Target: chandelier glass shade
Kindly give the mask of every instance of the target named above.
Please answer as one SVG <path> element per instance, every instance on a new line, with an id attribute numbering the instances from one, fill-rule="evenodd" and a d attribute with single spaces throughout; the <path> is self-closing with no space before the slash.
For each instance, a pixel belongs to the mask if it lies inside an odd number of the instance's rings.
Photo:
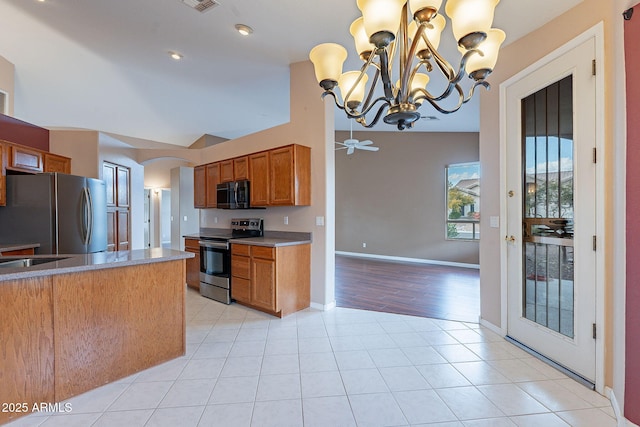
<path id="1" fill-rule="evenodd" d="M 500 0 L 448 0 L 444 9 L 451 22 L 451 26 L 460 54 L 457 71 L 438 51 L 442 32 L 448 22 L 440 12 L 443 0 L 357 0 L 357 6 L 363 14 L 350 25 L 350 32 L 354 39 L 356 50 L 363 64 L 360 70 L 343 73 L 342 69 L 347 56 L 347 50 L 339 44 L 331 43 L 320 44 L 312 49 L 309 56 L 313 64 L 317 81 L 324 90 L 323 96 L 332 96 L 336 104 L 350 118 L 368 128 L 373 127 L 382 116 L 385 123 L 395 125 L 400 130 L 410 128 L 421 116 L 417 109 L 426 101 L 443 114 L 453 113 L 472 98 L 477 86 L 490 87 L 485 80 L 495 67 L 500 47 L 505 39 L 505 32 L 491 28 L 495 8 Z M 434 94 L 429 88 L 430 74 L 436 70 L 444 77 L 447 83 Z M 467 91 L 463 90 L 461 81 L 466 74 L 473 81 Z M 337 85 L 340 90 L 338 95 L 334 90 Z M 374 116 L 368 124 L 366 117 Z M 397 78 L 391 77 L 397 71 Z"/>

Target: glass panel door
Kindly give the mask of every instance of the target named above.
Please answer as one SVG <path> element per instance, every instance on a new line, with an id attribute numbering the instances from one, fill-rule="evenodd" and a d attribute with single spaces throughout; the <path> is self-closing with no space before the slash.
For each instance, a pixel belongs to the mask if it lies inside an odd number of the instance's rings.
<path id="1" fill-rule="evenodd" d="M 571 75 L 528 96 L 521 101 L 522 113 L 523 193 L 523 287 L 522 316 L 538 324 L 570 338 L 574 338 L 574 265 L 573 242 L 574 211 L 573 192 L 574 147 L 573 134 L 573 84 Z"/>

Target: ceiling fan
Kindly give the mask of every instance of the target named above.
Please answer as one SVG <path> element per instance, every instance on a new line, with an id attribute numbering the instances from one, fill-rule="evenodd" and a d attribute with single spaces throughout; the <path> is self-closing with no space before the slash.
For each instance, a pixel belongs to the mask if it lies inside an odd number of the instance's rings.
<path id="1" fill-rule="evenodd" d="M 334 142 L 342 147 L 336 147 L 336 150 L 347 149 L 347 155 L 350 155 L 354 153 L 355 149 L 358 149 L 368 151 L 378 151 L 379 147 L 370 146 L 374 143 L 370 140 L 359 141 L 358 139 L 354 139 L 352 133 L 352 122 L 350 119 L 350 138 L 345 140 L 344 142 Z"/>

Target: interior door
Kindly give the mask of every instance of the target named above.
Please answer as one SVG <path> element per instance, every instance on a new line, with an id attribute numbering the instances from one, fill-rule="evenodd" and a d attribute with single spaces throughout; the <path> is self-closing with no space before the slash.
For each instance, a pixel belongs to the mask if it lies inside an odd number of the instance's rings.
<path id="1" fill-rule="evenodd" d="M 596 180 L 594 158 L 595 136 L 595 78 L 592 72 L 592 60 L 595 56 L 595 42 L 590 39 L 564 55 L 506 87 L 507 149 L 507 245 L 508 335 L 591 382 L 595 380 L 595 341 L 593 332 L 595 321 L 596 262 L 594 249 Z"/>

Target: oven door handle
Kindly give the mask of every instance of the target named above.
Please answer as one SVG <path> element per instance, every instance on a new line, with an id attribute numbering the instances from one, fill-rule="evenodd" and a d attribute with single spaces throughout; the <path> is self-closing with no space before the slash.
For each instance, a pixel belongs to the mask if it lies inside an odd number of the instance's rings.
<path id="1" fill-rule="evenodd" d="M 204 247 L 211 248 L 225 249 L 229 249 L 229 245 L 228 242 L 218 242 L 202 241 L 198 241 L 199 245 Z"/>

